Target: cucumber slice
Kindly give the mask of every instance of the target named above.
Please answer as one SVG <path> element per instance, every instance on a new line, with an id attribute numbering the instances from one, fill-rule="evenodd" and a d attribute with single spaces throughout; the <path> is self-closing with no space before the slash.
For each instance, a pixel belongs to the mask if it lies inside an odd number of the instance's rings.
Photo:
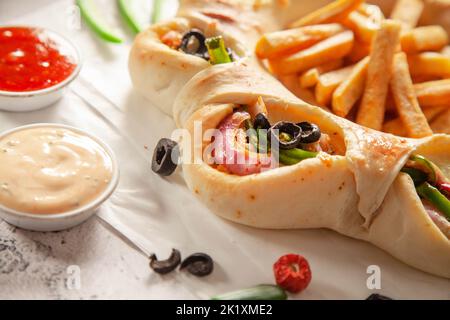
<path id="1" fill-rule="evenodd" d="M 96 7 L 92 0 L 75 0 L 80 9 L 81 14 L 84 19 L 89 27 L 101 38 L 106 41 L 114 43 L 122 43 L 123 41 L 103 20 Z"/>
<path id="2" fill-rule="evenodd" d="M 254 287 L 218 295 L 212 298 L 212 300 L 286 300 L 287 296 L 284 290 L 278 286 L 274 285 L 259 285 Z"/>
<path id="3" fill-rule="evenodd" d="M 163 0 L 153 0 L 153 8 L 152 17 L 151 21 L 153 24 L 160 21 L 161 19 L 163 3 Z"/>
<path id="4" fill-rule="evenodd" d="M 132 6 L 133 2 L 133 0 L 118 0 L 118 4 L 119 10 L 121 15 L 125 21 L 133 31 L 136 34 L 142 31 L 143 27 L 136 18 L 134 14 Z"/>

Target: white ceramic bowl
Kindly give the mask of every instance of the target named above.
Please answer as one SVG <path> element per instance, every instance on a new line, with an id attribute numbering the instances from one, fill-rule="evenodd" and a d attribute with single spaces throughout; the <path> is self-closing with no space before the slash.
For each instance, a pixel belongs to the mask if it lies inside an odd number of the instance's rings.
<path id="1" fill-rule="evenodd" d="M 71 57 L 76 66 L 71 75 L 61 82 L 53 86 L 44 89 L 32 91 L 20 92 L 8 91 L 0 90 L 0 110 L 15 112 L 26 112 L 41 109 L 54 103 L 61 98 L 66 90 L 66 88 L 78 75 L 81 69 L 82 61 L 80 52 L 74 44 L 66 38 L 53 31 L 43 28 L 36 28 L 38 29 L 42 29 L 49 38 L 60 44 L 63 53 Z M 22 26 L 26 28 L 30 26 Z"/>
<path id="2" fill-rule="evenodd" d="M 44 123 L 35 124 L 18 127 L 0 134 L 0 140 L 7 135 L 21 130 L 39 127 L 51 127 L 67 129 L 84 135 L 90 138 L 99 144 L 104 149 L 111 159 L 112 167 L 112 177 L 110 182 L 106 189 L 93 201 L 84 206 L 68 212 L 57 214 L 34 214 L 21 212 L 11 209 L 0 204 L 0 217 L 9 223 L 20 228 L 35 231 L 59 231 L 73 227 L 83 222 L 95 214 L 96 210 L 112 195 L 118 184 L 120 174 L 118 164 L 115 155 L 108 145 L 98 138 L 84 131 L 67 125 Z"/>

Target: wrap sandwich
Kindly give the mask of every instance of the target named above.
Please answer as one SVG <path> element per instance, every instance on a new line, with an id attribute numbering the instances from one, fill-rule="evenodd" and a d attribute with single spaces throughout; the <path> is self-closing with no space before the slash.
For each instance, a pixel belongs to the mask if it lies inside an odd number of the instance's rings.
<path id="1" fill-rule="evenodd" d="M 292 11 L 282 11 L 279 4 L 264 4 L 259 8 L 249 9 L 247 1 L 182 1 L 178 18 L 152 27 L 137 37 L 130 55 L 130 71 L 135 87 L 168 114 L 172 114 L 178 127 L 186 129 L 191 138 L 201 133 L 202 138 L 181 140 L 182 150 L 190 158 L 183 162 L 183 174 L 188 187 L 214 213 L 228 220 L 258 228 L 283 229 L 328 228 L 350 237 L 370 242 L 411 266 L 439 276 L 450 278 L 450 219 L 446 205 L 450 196 L 450 136 L 439 134 L 420 139 L 403 138 L 365 128 L 302 101 L 266 72 L 264 68 L 247 48 L 253 48 L 258 34 L 278 28 L 293 16 Z M 211 36 L 220 35 L 235 54 L 233 61 L 211 66 L 204 58 L 178 50 L 179 44 L 172 47 L 162 40 L 169 31 L 187 32 L 194 27 Z M 240 23 L 243 16 L 252 18 L 254 23 Z M 264 148 L 252 144 L 254 140 L 258 142 L 267 140 Z M 217 13 L 224 5 L 227 9 L 221 16 Z M 220 135 L 202 136 L 212 130 Z M 273 16 L 282 20 L 260 20 Z M 432 197 L 441 194 L 440 202 Z"/>

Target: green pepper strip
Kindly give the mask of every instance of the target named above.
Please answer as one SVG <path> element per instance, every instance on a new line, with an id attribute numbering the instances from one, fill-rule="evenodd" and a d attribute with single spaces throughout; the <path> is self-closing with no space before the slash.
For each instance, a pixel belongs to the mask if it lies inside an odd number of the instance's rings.
<path id="1" fill-rule="evenodd" d="M 434 184 L 437 180 L 437 175 L 435 169 L 435 168 L 431 161 L 424 157 L 419 155 L 414 155 L 410 157 L 410 160 L 414 161 L 424 169 L 428 175 L 428 179 L 426 179 Z"/>
<path id="2" fill-rule="evenodd" d="M 303 160 L 316 157 L 318 153 L 314 152 L 306 151 L 301 149 L 295 148 L 296 149 L 284 150 L 280 150 L 279 155 L 279 160 L 282 164 L 289 165 L 293 165 L 298 163 Z"/>
<path id="3" fill-rule="evenodd" d="M 98 36 L 104 40 L 114 43 L 121 43 L 123 40 L 111 30 L 109 26 L 102 20 L 100 15 L 92 0 L 77 0 L 76 2 L 79 7 L 82 16 L 85 20 L 87 24 Z"/>
<path id="4" fill-rule="evenodd" d="M 131 5 L 133 2 L 133 0 L 118 0 L 118 3 L 119 11 L 125 21 L 129 26 L 132 30 L 136 34 L 142 31 L 143 27 L 138 21 L 135 16 Z"/>
<path id="5" fill-rule="evenodd" d="M 231 292 L 219 295 L 212 297 L 212 300 L 286 300 L 287 296 L 286 292 L 280 287 L 275 285 L 260 285 L 253 287 Z"/>
<path id="6" fill-rule="evenodd" d="M 257 129 L 258 141 L 258 152 L 261 153 L 268 153 L 270 149 L 270 147 L 268 144 L 267 135 L 267 131 L 263 129 Z"/>
<path id="7" fill-rule="evenodd" d="M 415 186 L 417 186 L 427 181 L 428 178 L 428 174 L 425 172 L 415 168 L 407 167 L 405 167 L 400 171 L 406 173 L 410 176 L 413 181 Z"/>
<path id="8" fill-rule="evenodd" d="M 287 150 L 280 150 L 279 155 L 279 160 L 282 164 L 287 165 L 293 165 L 298 163 L 303 160 L 310 158 L 314 158 L 319 154 L 316 152 L 312 152 L 304 150 L 297 148 Z M 245 120 L 245 126 L 248 131 L 249 142 L 258 148 L 258 152 L 263 152 L 267 153 L 269 150 L 262 150 L 262 148 L 267 142 L 267 134 L 264 134 L 265 130 L 257 129 L 256 131 L 253 127 L 251 120 Z"/>
<path id="9" fill-rule="evenodd" d="M 250 119 L 247 119 L 245 122 L 245 129 L 246 127 L 249 143 L 256 149 L 254 150 L 258 150 L 258 137 L 257 132 L 253 127 L 252 123 Z"/>
<path id="10" fill-rule="evenodd" d="M 298 163 L 302 160 L 300 160 L 290 157 L 283 152 L 280 152 L 279 155 L 279 159 L 280 163 L 284 164 L 285 165 L 293 165 Z"/>
<path id="11" fill-rule="evenodd" d="M 216 36 L 218 37 L 214 37 L 206 39 L 205 43 L 208 49 L 208 52 L 210 56 L 210 60 L 211 64 L 215 65 L 218 64 L 228 63 L 232 62 L 232 61 L 225 47 L 225 44 L 222 36 Z"/>
<path id="12" fill-rule="evenodd" d="M 315 158 L 318 154 L 317 152 L 313 152 L 295 148 L 296 149 L 284 150 L 280 150 L 280 155 L 282 154 L 293 159 L 299 160 L 297 162 L 310 158 Z"/>
<path id="13" fill-rule="evenodd" d="M 152 19 L 151 20 L 153 24 L 160 21 L 161 19 L 162 10 L 163 4 L 163 0 L 154 0 L 153 3 Z"/>
<path id="14" fill-rule="evenodd" d="M 416 188 L 419 195 L 428 200 L 447 217 L 448 220 L 450 220 L 450 200 L 445 197 L 439 190 L 431 185 L 427 182 L 424 182 Z"/>

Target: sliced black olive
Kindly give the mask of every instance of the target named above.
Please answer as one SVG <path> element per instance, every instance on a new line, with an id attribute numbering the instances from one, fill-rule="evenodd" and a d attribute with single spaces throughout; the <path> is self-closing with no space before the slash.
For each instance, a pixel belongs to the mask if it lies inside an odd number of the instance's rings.
<path id="1" fill-rule="evenodd" d="M 196 276 L 201 277 L 211 274 L 214 268 L 214 263 L 212 259 L 209 255 L 202 253 L 194 253 L 183 260 L 180 267 L 180 271 L 186 268 L 188 272 Z"/>
<path id="2" fill-rule="evenodd" d="M 257 129 L 262 129 L 269 130 L 271 126 L 269 121 L 266 116 L 262 113 L 258 113 L 255 117 L 254 122 L 254 128 Z"/>
<path id="3" fill-rule="evenodd" d="M 154 151 L 152 161 L 152 170 L 156 173 L 163 176 L 168 176 L 172 174 L 176 169 L 179 156 L 179 148 L 177 142 L 169 139 L 163 138 L 158 143 Z"/>
<path id="4" fill-rule="evenodd" d="M 301 143 L 306 143 L 304 144 L 313 143 L 319 141 L 321 136 L 321 132 L 318 126 L 312 123 L 306 122 L 301 122 L 297 124 L 302 130 L 301 139 Z"/>
<path id="5" fill-rule="evenodd" d="M 370 296 L 365 299 L 367 300 L 393 300 L 392 298 L 378 294 L 371 294 Z"/>
<path id="6" fill-rule="evenodd" d="M 231 48 L 227 47 L 226 49 L 229 56 L 232 61 L 236 61 L 236 56 L 234 52 Z"/>
<path id="7" fill-rule="evenodd" d="M 286 150 L 295 148 L 299 145 L 301 141 L 301 137 L 302 129 L 297 125 L 291 122 L 280 121 L 270 128 L 269 133 L 269 139 L 272 137 L 277 140 L 278 140 L 280 149 L 284 149 Z M 278 130 L 278 134 L 276 134 L 276 130 Z"/>
<path id="8" fill-rule="evenodd" d="M 188 54 L 195 55 L 205 59 L 205 53 L 207 53 L 207 48 L 205 44 L 206 37 L 204 35 L 200 30 L 196 29 L 192 29 L 183 35 L 179 49 Z M 195 39 L 196 43 L 194 45 L 191 40 Z"/>
<path id="9" fill-rule="evenodd" d="M 181 259 L 181 255 L 179 251 L 175 249 L 172 249 L 172 252 L 170 256 L 167 260 L 164 260 L 158 261 L 157 257 L 154 253 L 150 257 L 150 267 L 157 273 L 162 274 L 166 274 L 176 269 L 177 267 L 180 263 Z"/>

